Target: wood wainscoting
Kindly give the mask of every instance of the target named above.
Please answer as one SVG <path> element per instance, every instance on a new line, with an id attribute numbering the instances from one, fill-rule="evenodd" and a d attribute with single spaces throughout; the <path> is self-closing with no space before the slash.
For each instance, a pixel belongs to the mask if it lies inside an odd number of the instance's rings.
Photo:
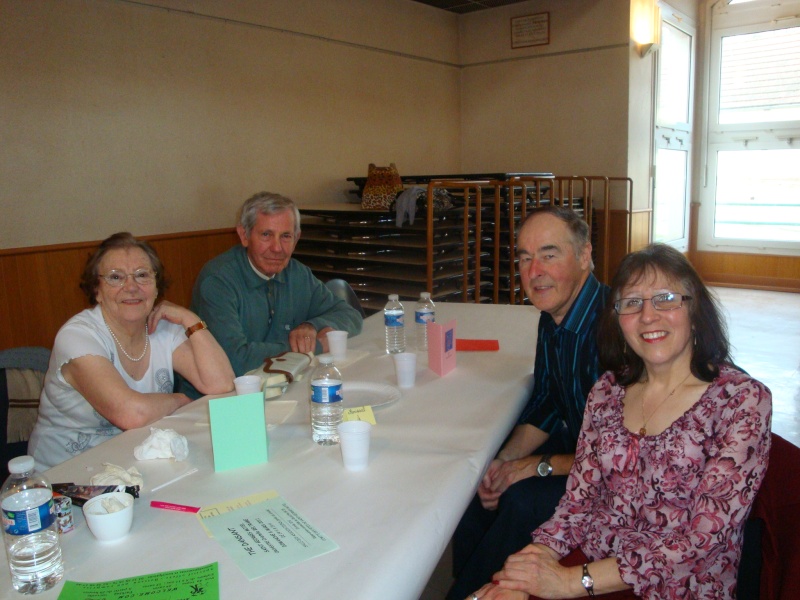
<path id="1" fill-rule="evenodd" d="M 604 245 L 602 239 L 605 215 L 602 211 L 595 211 L 593 228 L 598 232 L 596 237 L 593 241 L 595 261 L 595 276 L 603 282 L 609 285 L 622 259 L 630 252 L 638 250 L 648 245 L 651 238 L 651 208 L 633 211 L 621 210 L 609 210 L 610 225 L 609 230 L 609 257 L 608 270 L 605 269 Z"/>
<path id="2" fill-rule="evenodd" d="M 697 251 L 697 231 L 696 230 L 699 217 L 699 204 L 693 203 L 691 212 L 692 220 L 689 258 L 695 268 L 708 285 L 788 292 L 800 292 L 800 257 L 774 255 Z"/>
<path id="3" fill-rule="evenodd" d="M 99 241 L 0 250 L 0 350 L 20 346 L 42 346 L 50 348 L 59 329 L 68 319 L 88 306 L 86 298 L 79 287 L 80 276 L 88 256 L 98 245 Z M 170 284 L 164 298 L 178 304 L 189 307 L 193 284 L 202 266 L 210 259 L 240 242 L 234 228 L 147 236 L 140 237 L 150 242 L 158 253 L 165 267 Z"/>

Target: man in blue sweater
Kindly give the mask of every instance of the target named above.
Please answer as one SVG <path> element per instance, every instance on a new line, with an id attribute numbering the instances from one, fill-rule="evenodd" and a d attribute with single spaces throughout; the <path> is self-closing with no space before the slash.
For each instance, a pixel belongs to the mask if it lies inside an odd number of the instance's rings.
<path id="1" fill-rule="evenodd" d="M 288 351 L 321 353 L 328 351 L 326 332 L 333 330 L 345 330 L 352 336 L 360 333 L 363 323 L 360 313 L 343 300 L 334 296 L 325 285 L 314 276 L 310 269 L 291 257 L 301 233 L 299 212 L 293 201 L 278 194 L 261 192 L 248 199 L 242 207 L 237 230 L 241 244 L 214 258 L 203 267 L 193 289 L 192 308 L 207 325 L 228 356 L 237 376 L 262 365 L 266 358 Z"/>

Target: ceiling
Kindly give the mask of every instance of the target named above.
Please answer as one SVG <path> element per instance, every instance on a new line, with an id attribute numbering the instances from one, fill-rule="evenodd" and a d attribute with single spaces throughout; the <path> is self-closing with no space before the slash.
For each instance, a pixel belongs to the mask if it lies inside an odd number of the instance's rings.
<path id="1" fill-rule="evenodd" d="M 515 4 L 527 0 L 413 0 L 421 3 L 455 13 L 464 14 L 486 9 Z"/>

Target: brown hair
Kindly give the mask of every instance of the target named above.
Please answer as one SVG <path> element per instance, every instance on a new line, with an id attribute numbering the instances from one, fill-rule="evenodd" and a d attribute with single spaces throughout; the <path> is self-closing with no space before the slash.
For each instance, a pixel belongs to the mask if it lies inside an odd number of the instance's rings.
<path id="1" fill-rule="evenodd" d="M 112 235 L 104 240 L 95 251 L 88 256 L 80 281 L 80 288 L 87 296 L 90 306 L 95 306 L 97 303 L 96 296 L 100 278 L 99 265 L 102 259 L 110 250 L 136 248 L 140 249 L 148 256 L 152 268 L 155 273 L 157 290 L 157 298 L 162 296 L 167 286 L 163 265 L 154 248 L 148 242 L 135 238 L 130 232 L 120 232 Z"/>
<path id="2" fill-rule="evenodd" d="M 720 365 L 732 362 L 726 326 L 716 300 L 686 257 L 680 252 L 666 244 L 652 244 L 641 250 L 627 255 L 620 264 L 612 282 L 610 297 L 602 315 L 598 330 L 598 348 L 601 364 L 604 369 L 613 371 L 620 385 L 625 386 L 640 380 L 644 369 L 643 361 L 627 347 L 614 306 L 624 288 L 652 275 L 660 274 L 682 286 L 692 299 L 685 302 L 693 335 L 691 370 L 698 379 L 711 382 L 718 374 Z"/>

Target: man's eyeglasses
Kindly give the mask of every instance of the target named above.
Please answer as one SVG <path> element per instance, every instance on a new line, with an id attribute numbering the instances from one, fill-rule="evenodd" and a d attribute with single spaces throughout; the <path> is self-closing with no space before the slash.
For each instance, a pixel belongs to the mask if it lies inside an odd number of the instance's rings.
<path id="1" fill-rule="evenodd" d="M 122 287 L 130 276 L 136 284 L 140 286 L 154 285 L 156 277 L 154 272 L 148 269 L 140 269 L 131 274 L 126 273 L 118 270 L 113 270 L 106 274 L 100 276 L 112 287 Z"/>
<path id="2" fill-rule="evenodd" d="M 692 300 L 691 296 L 668 292 L 656 295 L 650 298 L 622 298 L 614 303 L 614 308 L 618 315 L 626 315 L 639 313 L 643 310 L 645 302 L 649 300 L 657 311 L 666 311 L 675 310 L 681 308 L 684 300 Z"/>

